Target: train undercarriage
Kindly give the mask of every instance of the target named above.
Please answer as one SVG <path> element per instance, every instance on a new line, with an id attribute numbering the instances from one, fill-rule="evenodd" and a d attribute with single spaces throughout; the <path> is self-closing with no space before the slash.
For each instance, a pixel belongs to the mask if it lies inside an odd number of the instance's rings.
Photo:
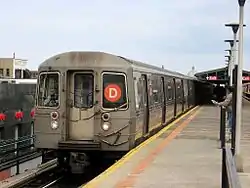
<path id="1" fill-rule="evenodd" d="M 126 152 L 116 151 L 90 151 L 62 150 L 52 150 L 54 151 L 50 151 L 54 154 L 49 156 L 49 158 L 57 158 L 58 160 L 58 165 L 64 169 L 66 171 L 70 173 L 72 172 L 72 169 L 77 169 L 81 171 L 81 173 L 87 169 L 90 165 L 91 163 L 91 167 L 96 166 L 103 166 L 104 163 L 110 163 L 114 162 L 119 159 L 126 154 Z M 48 155 L 43 155 L 43 157 L 42 161 L 48 161 Z M 43 153 L 47 153 L 49 151 L 47 150 L 42 150 Z"/>

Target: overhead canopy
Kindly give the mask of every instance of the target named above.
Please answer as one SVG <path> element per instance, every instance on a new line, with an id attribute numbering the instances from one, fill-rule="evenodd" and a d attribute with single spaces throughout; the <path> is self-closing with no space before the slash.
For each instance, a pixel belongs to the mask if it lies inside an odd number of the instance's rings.
<path id="1" fill-rule="evenodd" d="M 228 82 L 228 68 L 226 65 L 226 67 L 215 69 L 210 70 L 196 73 L 195 75 L 198 79 L 202 80 L 206 80 L 213 83 L 217 83 L 224 84 Z M 250 82 L 250 71 L 243 70 L 243 82 Z"/>

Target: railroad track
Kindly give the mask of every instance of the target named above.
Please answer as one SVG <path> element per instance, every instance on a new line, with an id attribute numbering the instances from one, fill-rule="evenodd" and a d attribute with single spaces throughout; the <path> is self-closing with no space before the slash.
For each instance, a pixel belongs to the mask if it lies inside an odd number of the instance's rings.
<path id="1" fill-rule="evenodd" d="M 45 184 L 43 187 L 40 188 L 76 188 L 82 185 L 87 183 L 89 180 L 82 174 L 83 175 L 75 174 L 68 174 L 68 176 L 64 176 L 63 178 L 54 180 L 53 182 L 48 182 L 46 186 Z"/>
<path id="2" fill-rule="evenodd" d="M 14 176 L 0 182 L 0 187 L 3 188 L 16 188 L 25 187 L 26 184 L 33 182 L 41 177 L 51 174 L 51 172 L 59 172 L 59 169 L 57 165 L 57 161 L 56 159 L 40 165 L 35 169 L 32 169 L 25 172 L 16 176 Z M 32 186 L 31 184 L 30 186 Z"/>
<path id="3" fill-rule="evenodd" d="M 86 173 L 80 174 L 62 173 L 60 177 L 60 174 L 56 174 L 55 172 L 51 172 L 50 174 L 46 173 L 48 175 L 45 175 L 37 177 L 37 179 L 33 179 L 32 182 L 30 182 L 21 187 L 17 187 L 20 188 L 77 188 L 85 184 L 95 177 L 101 173 L 104 169 L 100 170 L 99 169 L 97 170 L 93 168 L 92 170 L 87 170 Z"/>
<path id="4" fill-rule="evenodd" d="M 71 173 L 67 172 L 61 168 L 57 166 L 57 160 L 53 160 L 49 162 L 41 165 L 38 169 L 34 169 L 24 175 L 21 175 L 21 177 L 15 177 L 11 178 L 2 184 L 0 183 L 0 188 L 76 188 L 88 182 L 97 176 L 113 164 L 116 161 L 103 160 L 102 162 L 94 160 L 94 163 L 89 165 L 90 166 L 85 167 L 83 173 L 77 173 L 79 174 Z"/>
<path id="5" fill-rule="evenodd" d="M 55 184 L 59 181 L 64 178 L 65 174 L 63 173 L 62 169 L 58 168 L 56 168 L 45 172 L 38 176 L 34 178 L 29 181 L 25 182 L 25 183 L 18 186 L 18 188 L 49 188 Z"/>
<path id="6" fill-rule="evenodd" d="M 47 181 L 47 184 L 42 187 L 38 187 L 41 188 L 78 188 L 78 187 L 88 183 L 91 180 L 97 176 L 113 164 L 114 164 L 115 161 L 103 161 L 105 162 L 97 163 L 98 164 L 88 166 L 84 171 L 86 172 L 79 174 L 67 173 L 62 176 L 64 177 L 58 177 L 51 181 Z"/>

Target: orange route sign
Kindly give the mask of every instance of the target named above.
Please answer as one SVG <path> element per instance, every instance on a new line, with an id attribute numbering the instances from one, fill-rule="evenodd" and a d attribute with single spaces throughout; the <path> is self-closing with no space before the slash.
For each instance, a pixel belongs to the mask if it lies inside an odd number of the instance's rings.
<path id="1" fill-rule="evenodd" d="M 104 91 L 104 95 L 106 99 L 107 100 L 111 102 L 115 102 L 119 100 L 120 100 L 122 94 L 121 93 L 122 91 L 120 87 L 116 84 L 110 84 L 106 86 Z"/>

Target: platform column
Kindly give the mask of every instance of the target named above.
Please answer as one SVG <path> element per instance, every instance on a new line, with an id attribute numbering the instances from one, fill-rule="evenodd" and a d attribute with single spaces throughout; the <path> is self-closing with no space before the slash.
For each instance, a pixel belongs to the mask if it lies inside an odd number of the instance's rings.
<path id="1" fill-rule="evenodd" d="M 17 124 L 15 127 L 15 133 L 14 131 L 15 136 L 14 134 L 15 142 L 15 147 L 14 145 L 15 149 L 15 155 L 17 156 L 18 140 L 19 136 L 19 127 Z"/>
<path id="2" fill-rule="evenodd" d="M 240 151 L 241 128 L 242 114 L 242 83 L 243 55 L 243 30 L 244 12 L 244 8 L 245 0 L 238 0 L 239 6 L 239 38 L 238 57 L 238 63 L 237 82 L 237 88 L 236 93 L 237 91 L 236 108 L 236 134 L 235 151 L 235 155 L 237 171 L 239 172 L 243 172 L 243 160 Z"/>
<path id="3" fill-rule="evenodd" d="M 34 137 L 33 139 L 34 135 L 34 124 L 32 121 L 31 126 L 31 131 L 30 129 L 31 133 L 30 131 L 31 141 L 31 145 L 35 144 L 34 143 Z M 35 149 L 33 148 L 35 147 L 31 146 L 31 150 Z"/>
<path id="4" fill-rule="evenodd" d="M 19 140 L 19 124 L 18 124 L 16 125 L 15 126 L 15 158 L 18 159 L 19 155 L 19 142 L 18 144 Z M 16 174 L 19 174 L 19 160 L 17 160 L 16 163 Z"/>

